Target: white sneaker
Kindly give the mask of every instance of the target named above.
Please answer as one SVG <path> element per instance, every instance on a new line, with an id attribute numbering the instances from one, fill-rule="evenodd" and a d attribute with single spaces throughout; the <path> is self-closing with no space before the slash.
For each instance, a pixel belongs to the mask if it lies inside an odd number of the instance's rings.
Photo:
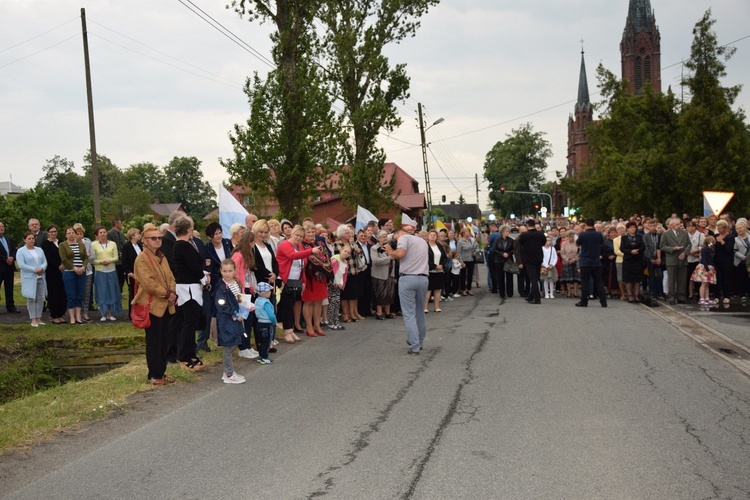
<path id="1" fill-rule="evenodd" d="M 250 353 L 256 356 L 260 355 L 258 354 L 260 353 L 252 348 L 250 348 Z"/>
<path id="2" fill-rule="evenodd" d="M 239 356 L 248 359 L 256 359 L 259 355 L 257 351 L 254 351 L 251 347 L 250 349 L 246 349 L 242 350 L 239 351 Z"/>
<path id="3" fill-rule="evenodd" d="M 446 296 L 446 300 L 450 302 L 455 300 L 453 298 L 452 296 L 448 296 L 447 298 Z"/>
<path id="4" fill-rule="evenodd" d="M 554 294 L 550 294 L 550 297 L 548 298 L 553 299 L 555 298 Z"/>
<path id="5" fill-rule="evenodd" d="M 453 298 L 457 298 L 461 297 L 461 295 L 457 293 L 453 295 Z"/>
<path id="6" fill-rule="evenodd" d="M 102 316 L 100 320 L 100 322 L 105 322 L 107 321 L 107 317 L 106 316 Z"/>
<path id="7" fill-rule="evenodd" d="M 116 321 L 117 319 L 116 317 L 112 316 L 111 315 L 108 319 L 111 321 Z"/>
<path id="8" fill-rule="evenodd" d="M 222 379 L 225 384 L 241 384 L 246 382 L 246 379 L 242 376 L 236 373 L 236 372 L 231 375 L 233 376 L 228 376 L 225 374 L 223 374 Z"/>

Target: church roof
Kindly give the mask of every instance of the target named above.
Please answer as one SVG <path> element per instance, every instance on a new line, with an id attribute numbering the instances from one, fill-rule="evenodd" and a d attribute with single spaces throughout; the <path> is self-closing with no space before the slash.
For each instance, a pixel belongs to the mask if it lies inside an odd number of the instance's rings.
<path id="1" fill-rule="evenodd" d="M 628 16 L 626 24 L 626 31 L 629 31 L 633 33 L 638 33 L 642 31 L 652 32 L 653 26 L 653 12 L 651 7 L 650 0 L 630 0 Z"/>
<path id="2" fill-rule="evenodd" d="M 581 65 L 579 78 L 578 99 L 576 106 L 576 112 L 585 111 L 590 111 L 591 106 L 585 65 L 584 54 L 582 50 Z"/>

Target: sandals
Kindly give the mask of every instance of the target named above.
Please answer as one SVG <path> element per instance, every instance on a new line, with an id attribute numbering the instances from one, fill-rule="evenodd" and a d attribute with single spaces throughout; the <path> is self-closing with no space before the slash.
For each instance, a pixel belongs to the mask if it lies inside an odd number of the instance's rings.
<path id="1" fill-rule="evenodd" d="M 284 342 L 285 342 L 289 344 L 294 344 L 295 342 L 295 341 L 291 334 L 288 334 L 283 337 Z"/>
<path id="2" fill-rule="evenodd" d="M 196 367 L 200 367 L 204 365 L 201 359 L 196 357 L 187 362 L 181 362 L 185 365 L 184 366 L 190 369 L 196 369 Z"/>

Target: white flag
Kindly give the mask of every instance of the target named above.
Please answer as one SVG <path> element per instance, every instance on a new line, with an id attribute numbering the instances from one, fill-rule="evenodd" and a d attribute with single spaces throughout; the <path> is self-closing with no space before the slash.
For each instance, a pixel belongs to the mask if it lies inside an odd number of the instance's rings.
<path id="1" fill-rule="evenodd" d="M 364 229 L 368 222 L 373 221 L 377 222 L 378 218 L 374 216 L 371 212 L 364 208 L 358 205 L 357 210 L 357 214 L 355 228 L 355 232 L 357 232 L 361 229 Z"/>
<path id="2" fill-rule="evenodd" d="M 401 217 L 402 226 L 407 225 L 411 226 L 415 228 L 417 227 L 417 225 L 416 221 L 410 218 L 406 213 L 402 213 L 402 219 Z"/>
<path id="3" fill-rule="evenodd" d="M 240 204 L 234 196 L 225 189 L 223 185 L 219 186 L 219 221 L 222 227 L 222 232 L 225 237 L 229 237 L 231 224 L 238 223 L 245 224 L 245 217 L 249 214 L 245 208 Z"/>

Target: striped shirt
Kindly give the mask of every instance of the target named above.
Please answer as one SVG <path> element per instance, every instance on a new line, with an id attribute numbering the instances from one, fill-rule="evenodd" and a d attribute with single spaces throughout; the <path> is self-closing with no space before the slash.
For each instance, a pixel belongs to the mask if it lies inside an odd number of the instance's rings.
<path id="1" fill-rule="evenodd" d="M 74 256 L 73 259 L 73 263 L 74 267 L 83 267 L 83 259 L 81 255 L 80 245 L 78 243 L 69 244 Z"/>

